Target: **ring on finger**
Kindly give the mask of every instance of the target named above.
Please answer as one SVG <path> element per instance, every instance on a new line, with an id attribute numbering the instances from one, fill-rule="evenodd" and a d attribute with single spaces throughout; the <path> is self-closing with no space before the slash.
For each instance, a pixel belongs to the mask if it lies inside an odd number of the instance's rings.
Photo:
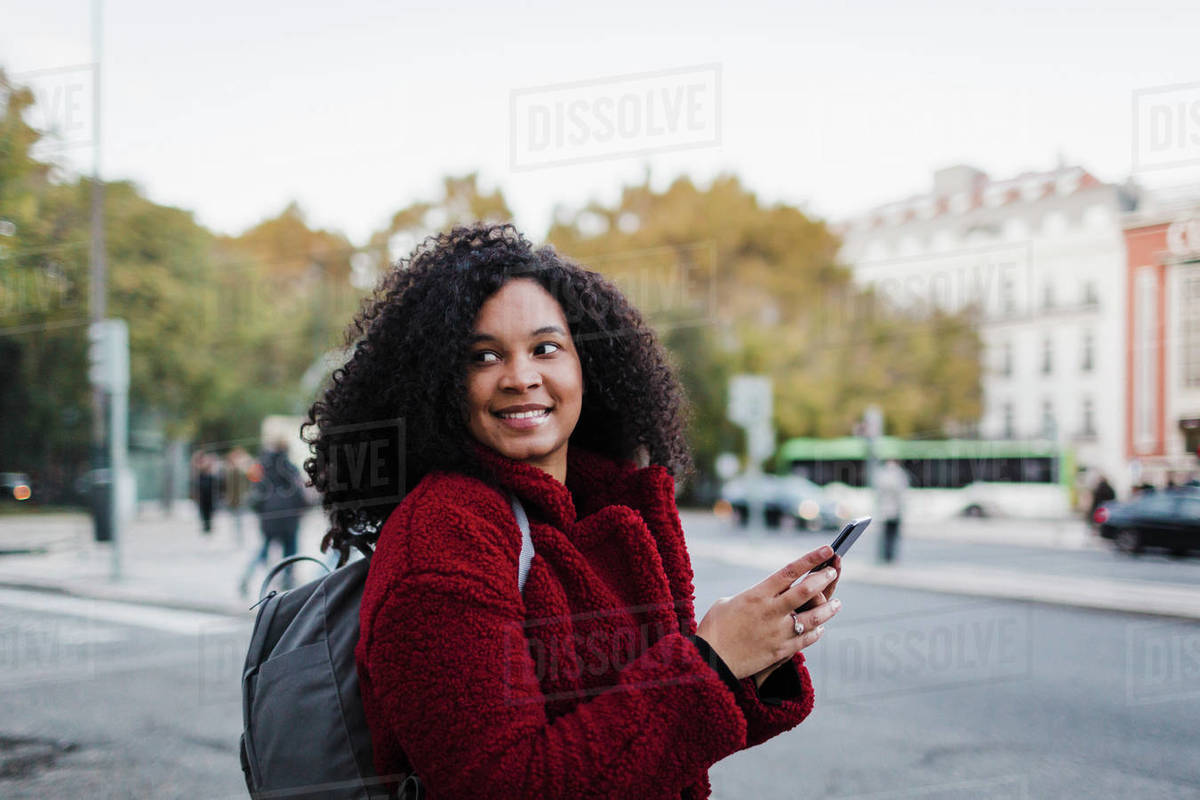
<path id="1" fill-rule="evenodd" d="M 789 612 L 793 622 L 793 628 L 796 635 L 798 636 L 802 635 L 805 629 L 797 613 L 793 611 L 794 612 Z"/>

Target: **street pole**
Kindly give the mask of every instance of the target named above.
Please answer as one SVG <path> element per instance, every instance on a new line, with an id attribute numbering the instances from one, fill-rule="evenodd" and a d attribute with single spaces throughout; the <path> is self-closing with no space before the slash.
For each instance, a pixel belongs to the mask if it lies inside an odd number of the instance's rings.
<path id="1" fill-rule="evenodd" d="M 93 438 L 93 468 L 98 471 L 107 467 L 109 479 L 108 526 L 111 539 L 111 578 L 115 581 L 121 578 L 120 515 L 121 494 L 119 489 L 125 465 L 125 443 L 127 420 L 127 388 L 118 386 L 109 390 L 106 404 L 106 387 L 92 383 Z M 92 10 L 93 80 L 93 157 L 91 205 L 90 280 L 89 305 L 91 323 L 99 323 L 107 317 L 107 277 L 104 226 L 104 191 L 101 156 L 102 149 L 101 106 L 102 20 L 103 0 L 93 0 Z M 104 448 L 106 428 L 108 445 L 107 455 Z M 108 413 L 107 425 L 105 418 L 106 409 Z"/>
<path id="2" fill-rule="evenodd" d="M 101 180 L 100 98 L 100 62 L 101 54 L 100 17 L 102 0 L 94 0 L 92 17 L 93 53 L 93 159 L 90 219 L 91 225 L 90 258 L 89 315 L 91 323 L 99 322 L 106 317 L 106 271 L 103 220 L 103 186 Z M 103 388 L 93 385 L 91 397 L 92 415 L 92 466 L 96 471 L 105 468 L 105 394 Z"/>
<path id="3" fill-rule="evenodd" d="M 862 424 L 865 440 L 866 449 L 865 468 L 865 481 L 876 510 L 880 507 L 878 488 L 876 484 L 876 477 L 878 473 L 877 454 L 877 440 L 883 431 L 883 418 L 881 409 L 875 405 L 869 405 L 865 411 Z M 884 537 L 877 537 L 880 544 L 880 558 L 883 559 L 883 549 L 885 545 Z"/>

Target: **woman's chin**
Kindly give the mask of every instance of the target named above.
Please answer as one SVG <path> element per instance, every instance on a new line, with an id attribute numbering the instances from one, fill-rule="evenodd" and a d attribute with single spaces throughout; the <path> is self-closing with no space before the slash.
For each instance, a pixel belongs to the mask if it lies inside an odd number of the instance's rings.
<path id="1" fill-rule="evenodd" d="M 519 461 L 538 461 L 546 459 L 554 449 L 553 444 L 527 437 L 523 440 L 510 435 L 500 437 L 492 442 L 492 447 L 506 457 Z"/>

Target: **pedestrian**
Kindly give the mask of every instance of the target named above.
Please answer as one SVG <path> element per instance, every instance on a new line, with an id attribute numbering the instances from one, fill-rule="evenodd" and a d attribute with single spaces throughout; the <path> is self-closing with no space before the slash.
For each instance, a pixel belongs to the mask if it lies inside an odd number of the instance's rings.
<path id="1" fill-rule="evenodd" d="M 884 530 L 881 542 L 881 558 L 884 563 L 892 563 L 896 558 L 901 521 L 904 509 L 905 493 L 909 487 L 909 479 L 904 469 L 894 460 L 889 459 L 880 469 L 875 478 L 878 513 L 884 524 Z"/>
<path id="2" fill-rule="evenodd" d="M 207 536 L 211 535 L 213 517 L 220 489 L 217 462 L 215 456 L 203 451 L 198 451 L 192 457 L 193 473 L 193 498 L 196 503 L 201 521 L 202 533 Z"/>
<path id="3" fill-rule="evenodd" d="M 305 465 L 331 517 L 323 546 L 347 553 L 356 537 L 375 545 L 361 604 L 356 660 L 377 773 L 391 778 L 414 771 L 432 796 L 708 798 L 710 765 L 797 726 L 813 708 L 813 690 L 802 651 L 816 642 L 841 601 L 832 600 L 839 563 L 795 581 L 833 553 L 827 546 L 803 556 L 742 593 L 720 600 L 695 624 L 691 567 L 674 498 L 675 479 L 691 472 L 684 396 L 653 331 L 611 282 L 544 247 L 536 249 L 510 225 L 478 224 L 428 238 L 388 273 L 351 327 L 352 354 L 308 416 L 314 455 Z M 523 591 L 518 588 L 523 534 L 508 500 L 514 494 L 527 514 L 533 554 Z"/>
<path id="4" fill-rule="evenodd" d="M 1116 495 L 1115 491 L 1107 480 L 1105 475 L 1101 474 L 1098 479 L 1096 484 L 1092 491 L 1092 498 L 1087 519 L 1090 524 L 1095 525 L 1095 513 L 1100 506 L 1115 499 Z"/>
<path id="5" fill-rule="evenodd" d="M 236 548 L 241 549 L 244 545 L 244 529 L 243 522 L 251 484 L 248 473 L 253 461 L 248 452 L 240 446 L 235 446 L 226 454 L 223 485 L 224 491 L 224 502 L 234 521 Z"/>
<path id="6" fill-rule="evenodd" d="M 248 563 L 243 571 L 239 584 L 239 591 L 244 598 L 249 592 L 249 582 L 257 567 L 267 565 L 272 545 L 278 544 L 284 559 L 296 554 L 300 520 L 307 505 L 301 473 L 288 457 L 286 439 L 279 437 L 271 440 L 260 457 L 257 469 L 250 474 L 259 479 L 254 483 L 250 503 L 260 520 L 261 546 L 258 552 Z M 289 566 L 282 571 L 281 588 L 286 590 L 294 587 L 293 569 Z"/>

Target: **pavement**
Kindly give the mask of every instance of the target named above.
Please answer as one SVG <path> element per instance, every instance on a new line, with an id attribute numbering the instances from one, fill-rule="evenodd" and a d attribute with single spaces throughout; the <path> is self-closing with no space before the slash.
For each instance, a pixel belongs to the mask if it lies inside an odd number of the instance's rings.
<path id="1" fill-rule="evenodd" d="M 120 575 L 114 579 L 112 545 L 93 541 L 91 521 L 86 514 L 0 516 L 0 587 L 46 591 L 96 599 L 212 613 L 244 615 L 256 600 L 267 569 L 258 566 L 251 575 L 246 596 L 239 592 L 240 577 L 261 546 L 256 517 L 245 514 L 240 537 L 234 517 L 226 511 L 216 513 L 211 534 L 203 534 L 197 513 L 191 502 L 178 502 L 169 513 L 154 505 L 145 509 L 124 528 L 120 550 Z M 302 520 L 297 553 L 320 557 L 319 543 L 324 531 L 324 518 L 318 510 L 310 510 Z M 324 572 L 318 565 L 306 562 L 296 566 L 298 584 Z M 267 558 L 272 565 L 283 557 L 276 547 Z"/>
<path id="2" fill-rule="evenodd" d="M 84 514 L 0 516 L 0 587 L 58 593 L 80 597 L 228 615 L 246 615 L 257 598 L 266 570 L 260 566 L 253 572 L 246 596 L 239 592 L 239 578 L 260 547 L 256 519 L 244 516 L 240 537 L 232 514 L 218 511 L 211 534 L 202 534 L 193 504 L 181 501 L 169 512 L 148 506 L 127 526 L 120 550 L 120 575 L 114 578 L 112 546 L 92 540 L 90 519 Z M 1200 584 L 997 567 L 982 559 L 920 564 L 906 561 L 896 565 L 873 564 L 863 553 L 851 553 L 842 580 L 899 588 L 998 598 L 1187 619 L 1200 619 Z M 1003 521 L 969 521 L 922 524 L 905 531 L 906 538 L 1020 548 L 1041 548 L 1067 553 L 1104 547 L 1080 520 Z M 691 556 L 770 572 L 798 557 L 796 543 L 777 535 L 729 535 L 728 526 L 707 512 L 685 511 L 681 514 Z M 302 519 L 299 553 L 318 556 L 325 518 L 314 509 Z M 317 564 L 305 563 L 297 566 L 299 583 L 323 573 Z M 268 558 L 271 565 L 283 556 L 277 549 Z"/>

